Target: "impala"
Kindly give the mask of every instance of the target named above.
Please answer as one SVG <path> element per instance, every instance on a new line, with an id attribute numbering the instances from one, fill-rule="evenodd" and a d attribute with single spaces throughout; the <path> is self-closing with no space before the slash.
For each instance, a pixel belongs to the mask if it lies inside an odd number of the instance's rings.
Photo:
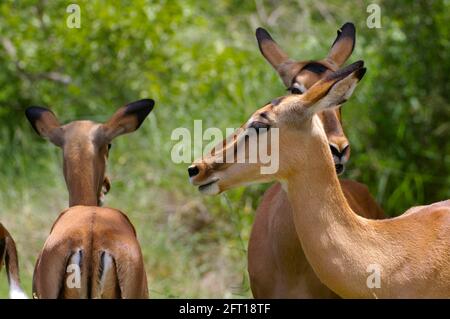
<path id="1" fill-rule="evenodd" d="M 27 299 L 26 295 L 23 291 L 20 286 L 19 267 L 16 246 L 14 241 L 10 234 L 0 222 L 0 271 L 4 263 L 5 263 L 10 290 L 9 291 L 9 297 L 12 299 Z"/>
<path id="2" fill-rule="evenodd" d="M 406 214 L 396 218 L 381 220 L 370 220 L 355 214 L 347 202 L 337 177 L 324 128 L 317 113 L 335 107 L 348 99 L 365 72 L 362 62 L 357 62 L 320 80 L 302 95 L 291 95 L 277 100 L 277 105 L 269 104 L 257 111 L 243 127 L 245 132 L 254 127 L 265 127 L 259 138 L 275 129 L 279 135 L 279 170 L 272 175 L 260 174 L 261 163 L 217 163 L 215 159 L 220 150 L 195 162 L 196 174 L 191 174 L 191 183 L 198 186 L 200 191 L 209 194 L 218 194 L 228 189 L 254 182 L 262 182 L 274 179 L 282 182 L 292 207 L 293 223 L 305 255 L 312 268 L 320 280 L 340 297 L 351 298 L 450 298 L 450 200 L 429 205 L 411 208 Z M 238 154 L 247 148 L 248 139 L 242 139 L 238 136 L 231 142 L 224 141 L 222 152 L 232 147 Z M 370 285 L 368 271 L 373 264 L 380 270 L 379 285 Z"/>
<path id="3" fill-rule="evenodd" d="M 286 193 L 278 182 L 266 191 L 257 210 L 248 246 L 248 268 L 252 293 L 255 298 L 333 298 L 338 296 L 334 293 L 319 280 L 308 262 L 304 254 L 293 224 L 292 210 Z M 292 93 L 303 93 L 319 80 L 324 78 L 334 71 L 346 61 L 353 51 L 355 40 L 355 29 L 352 23 L 346 23 L 341 27 L 329 53 L 325 59 L 318 61 L 311 61 L 295 62 L 287 57 L 268 32 L 261 28 L 257 29 L 256 34 L 260 50 L 264 56 L 279 73 L 285 84 Z M 343 131 L 340 114 L 341 109 L 339 105 L 333 109 L 325 110 L 319 113 L 319 117 L 325 130 L 337 173 L 341 175 L 350 156 L 350 144 Z M 384 213 L 369 193 L 367 186 L 352 180 L 340 180 L 341 187 L 350 206 L 358 215 L 373 219 L 379 219 L 384 218 Z"/>
<path id="4" fill-rule="evenodd" d="M 104 192 L 103 187 L 109 188 L 109 181 L 105 175 L 106 164 L 111 143 L 114 137 L 137 130 L 153 108 L 155 101 L 147 99 L 131 103 L 118 109 L 114 115 L 104 124 L 87 121 L 75 121 L 61 126 L 54 113 L 43 107 L 31 107 L 26 110 L 26 116 L 37 133 L 63 149 L 63 171 L 69 194 L 69 208 L 62 212 L 54 224 L 35 265 L 33 280 L 33 295 L 38 298 L 148 298 L 147 280 L 140 246 L 136 237 L 135 229 L 125 214 L 117 209 L 98 207 Z"/>

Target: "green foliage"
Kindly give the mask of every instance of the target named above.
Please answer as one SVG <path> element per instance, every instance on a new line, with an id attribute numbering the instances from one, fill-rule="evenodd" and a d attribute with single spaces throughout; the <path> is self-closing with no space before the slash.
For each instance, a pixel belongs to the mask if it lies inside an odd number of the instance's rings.
<path id="1" fill-rule="evenodd" d="M 450 21 L 449 2 L 434 1 L 430 6 L 430 1 L 417 1 L 410 4 L 407 9 L 388 1 L 381 6 L 390 19 L 383 19 L 383 29 L 375 36 L 368 31 L 367 37 L 369 52 L 364 58 L 369 64 L 369 79 L 358 97 L 360 103 L 366 106 L 363 125 L 351 135 L 352 146 L 362 149 L 354 154 L 354 165 L 359 170 L 351 175 L 370 185 L 375 192 L 386 211 L 392 215 L 400 214 L 410 206 L 429 203 L 449 198 L 450 152 L 450 144 L 448 140 L 450 129 L 449 85 L 450 81 L 449 28 L 443 21 Z"/>
<path id="2" fill-rule="evenodd" d="M 174 164 L 170 159 L 172 129 L 179 127 L 192 128 L 194 119 L 202 119 L 204 127 L 238 127 L 256 108 L 285 92 L 280 80 L 260 54 L 254 36 L 256 26 L 265 26 L 285 50 L 295 59 L 321 58 L 325 56 L 339 26 L 353 20 L 357 28 L 356 48 L 351 60 L 364 59 L 369 72 L 343 111 L 345 128 L 352 144 L 352 155 L 346 175 L 367 184 L 389 214 L 397 215 L 410 206 L 446 199 L 450 194 L 450 132 L 449 77 L 450 72 L 449 1 L 384 1 L 379 3 L 382 10 L 382 29 L 368 29 L 366 23 L 368 2 L 332 1 L 268 1 L 124 1 L 77 1 L 81 8 L 81 29 L 69 29 L 66 25 L 66 6 L 76 1 L 9 1 L 0 3 L 0 194 L 0 219 L 17 240 L 21 261 L 23 282 L 29 293 L 35 259 L 57 214 L 67 205 L 67 196 L 61 170 L 60 150 L 36 136 L 24 117 L 23 110 L 30 105 L 50 106 L 63 122 L 81 118 L 104 121 L 121 105 L 145 97 L 156 99 L 156 106 L 150 117 L 137 132 L 117 139 L 111 151 L 109 173 L 113 183 L 106 205 L 126 211 L 136 226 L 143 249 L 152 297 L 215 297 L 250 296 L 246 271 L 246 247 L 255 209 L 267 184 L 238 189 L 220 197 L 204 198 L 187 182 L 186 164 Z M 0 274 L 0 296 L 6 297 L 6 279 Z"/>

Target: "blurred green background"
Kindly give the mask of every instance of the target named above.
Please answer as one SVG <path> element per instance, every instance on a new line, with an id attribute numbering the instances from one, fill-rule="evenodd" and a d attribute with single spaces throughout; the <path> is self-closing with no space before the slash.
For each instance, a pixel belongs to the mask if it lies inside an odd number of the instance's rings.
<path id="1" fill-rule="evenodd" d="M 254 111 L 272 98 L 285 94 L 281 81 L 259 52 L 254 35 L 255 27 L 264 26 L 294 59 L 320 59 L 326 55 L 339 27 L 345 22 L 353 21 L 357 29 L 356 48 L 349 62 L 365 59 L 368 72 L 354 96 L 343 108 L 343 121 L 352 145 L 352 156 L 345 176 L 365 183 L 390 216 L 398 215 L 411 206 L 450 198 L 450 107 L 449 103 L 450 47 L 450 1 L 269 1 L 265 0 L 181 1 L 35 1 L 1 1 L 0 11 L 0 220 L 14 236 L 18 246 L 23 286 L 30 295 L 34 263 L 53 222 L 68 202 L 62 171 L 61 151 L 36 135 L 25 118 L 24 109 L 32 104 L 51 107 L 63 122 L 79 119 L 105 120 L 122 104 L 150 96 L 156 101 L 155 109 L 139 131 L 116 139 L 111 150 L 108 170 L 113 184 L 105 205 L 126 211 L 136 227 L 145 258 L 151 297 L 251 297 L 247 275 L 246 247 L 255 209 L 267 184 L 241 188 L 213 198 L 202 197 L 188 182 L 185 164 L 174 164 L 169 156 L 175 142 L 170 139 L 172 129 L 179 127 L 192 128 L 194 119 L 203 119 L 203 127 L 238 127 Z M 376 2 L 381 6 L 382 29 L 368 29 L 366 6 Z M 68 29 L 66 8 L 72 2 L 81 6 L 81 29 Z M 6 274 L 0 273 L 0 297 L 7 297 Z"/>

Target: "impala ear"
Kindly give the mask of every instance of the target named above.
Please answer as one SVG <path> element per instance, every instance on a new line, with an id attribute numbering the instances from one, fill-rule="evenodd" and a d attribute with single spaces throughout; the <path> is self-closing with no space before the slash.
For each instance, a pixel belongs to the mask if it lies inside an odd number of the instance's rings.
<path id="1" fill-rule="evenodd" d="M 288 87 L 292 83 L 290 83 L 295 73 L 299 71 L 299 68 L 296 68 L 296 63 L 289 59 L 288 55 L 284 52 L 265 29 L 259 27 L 256 31 L 256 36 L 258 43 L 259 48 L 262 54 L 266 59 L 279 74 L 285 85 Z"/>
<path id="2" fill-rule="evenodd" d="M 258 43 L 259 48 L 261 52 L 268 62 L 276 69 L 283 63 L 284 63 L 290 59 L 287 55 L 279 46 L 273 39 L 269 33 L 263 28 L 260 27 L 256 29 L 256 36 Z"/>
<path id="3" fill-rule="evenodd" d="M 118 109 L 114 115 L 105 123 L 102 126 L 102 132 L 107 141 L 110 141 L 114 138 L 120 135 L 132 132 L 138 129 L 142 123 L 148 115 L 152 110 L 154 106 L 154 100 L 150 99 L 143 99 L 126 105 Z"/>
<path id="4" fill-rule="evenodd" d="M 37 106 L 33 106 L 26 109 L 25 114 L 27 118 L 36 132 L 41 136 L 48 139 L 57 146 L 61 146 L 63 143 L 63 132 L 61 128 L 60 124 L 55 115 L 52 111 L 46 108 Z"/>
<path id="5" fill-rule="evenodd" d="M 349 58 L 353 51 L 355 44 L 355 38 L 356 32 L 355 27 L 353 23 L 347 22 L 337 31 L 337 36 L 333 43 L 330 51 L 327 58 L 329 60 L 335 64 L 339 67 L 344 64 L 347 59 Z"/>
<path id="6" fill-rule="evenodd" d="M 365 74 L 366 70 L 363 66 L 364 65 L 363 61 L 358 61 L 328 76 L 314 85 L 305 93 L 301 97 L 302 105 L 308 108 L 312 113 L 316 113 L 326 109 L 336 107 L 344 103 L 349 99 L 358 83 Z"/>

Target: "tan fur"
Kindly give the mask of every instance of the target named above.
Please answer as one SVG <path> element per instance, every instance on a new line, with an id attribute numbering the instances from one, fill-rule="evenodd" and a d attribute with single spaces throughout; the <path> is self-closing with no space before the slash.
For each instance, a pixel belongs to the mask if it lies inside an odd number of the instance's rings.
<path id="1" fill-rule="evenodd" d="M 257 210 L 248 246 L 248 269 L 253 297 L 258 298 L 332 298 L 339 297 L 323 284 L 320 281 L 307 261 L 293 223 L 292 209 L 286 193 L 282 188 L 280 183 L 276 183 L 266 191 Z M 369 193 L 367 186 L 352 180 L 340 180 L 341 187 L 349 204 L 356 213 L 369 219 L 384 219 L 384 213 Z"/>
<path id="2" fill-rule="evenodd" d="M 148 298 L 147 280 L 140 248 L 133 226 L 125 215 L 116 209 L 88 206 L 73 206 L 62 213 L 55 223 L 40 255 L 36 264 L 33 281 L 33 290 L 37 298 Z M 72 254 L 79 250 L 83 250 L 83 257 L 81 265 L 81 289 L 67 287 L 70 273 L 66 272 L 69 260 Z M 99 292 L 99 272 L 100 256 L 102 252 L 108 252 L 113 258 L 118 268 L 109 273 L 106 279 L 106 288 Z"/>
<path id="3" fill-rule="evenodd" d="M 141 251 L 133 225 L 123 213 L 116 209 L 97 207 L 110 187 L 110 180 L 105 176 L 106 164 L 109 151 L 108 145 L 116 136 L 131 132 L 137 129 L 153 107 L 153 101 L 142 100 L 120 108 L 105 125 L 88 121 L 77 121 L 61 126 L 52 112 L 44 108 L 35 107 L 27 109 L 27 116 L 34 128 L 41 136 L 46 137 L 63 149 L 63 171 L 69 193 L 69 208 L 61 214 L 55 222 L 36 263 L 33 279 L 33 296 L 37 298 L 148 298 L 147 280 Z M 81 271 L 80 286 L 74 287 L 74 265 Z"/>
<path id="4" fill-rule="evenodd" d="M 279 170 L 271 176 L 262 176 L 260 172 L 261 163 L 232 163 L 215 168 L 213 154 L 198 162 L 205 163 L 210 170 L 199 178 L 191 177 L 193 185 L 205 185 L 204 176 L 214 180 L 216 194 L 240 185 L 276 179 L 286 184 L 288 197 L 292 207 L 293 224 L 306 258 L 320 281 L 338 295 L 345 298 L 450 298 L 450 200 L 415 208 L 408 214 L 395 218 L 383 220 L 372 220 L 356 215 L 347 201 L 336 174 L 326 136 L 321 121 L 315 114 L 348 98 L 365 71 L 360 61 L 322 80 L 301 96 L 288 96 L 276 107 L 264 106 L 272 128 L 279 128 L 280 162 Z M 370 287 L 367 283 L 371 272 L 367 271 L 374 265 L 381 270 L 380 288 Z"/>
<path id="5" fill-rule="evenodd" d="M 257 210 L 248 246 L 248 267 L 251 289 L 255 298 L 333 298 L 338 296 L 320 282 L 305 257 L 293 225 L 292 210 L 288 200 L 286 192 L 282 189 L 281 184 L 276 183 L 266 191 Z M 330 71 L 319 74 L 301 69 L 307 62 L 296 62 L 289 65 L 292 69 L 288 74 L 296 74 L 294 78 L 288 81 L 300 84 L 307 89 L 336 69 L 336 65 L 341 65 L 349 57 L 353 43 L 348 39 L 344 39 L 333 45 L 328 58 L 322 61 L 308 61 L 321 64 Z M 341 186 L 350 205 L 354 211 L 362 216 L 372 219 L 384 219 L 384 213 L 370 194 L 366 186 L 355 181 L 347 180 L 340 180 Z M 333 110 L 326 110 L 318 114 L 330 144 L 341 150 L 349 144 L 342 127 L 340 107 Z M 271 52 L 276 52 L 278 46 L 273 42 L 264 40 L 265 46 L 260 49 L 267 56 L 272 57 Z M 349 148 L 345 158 L 345 162 L 349 159 L 350 153 Z"/>
<path id="6" fill-rule="evenodd" d="M 325 158 L 321 160 L 316 160 L 314 165 L 309 161 L 302 161 L 302 170 L 288 177 L 289 196 L 294 212 L 294 224 L 308 260 L 321 281 L 340 296 L 348 298 L 450 298 L 450 201 L 440 203 L 424 207 L 411 214 L 388 220 L 376 221 L 365 219 L 356 215 L 348 205 L 330 164 L 329 152 L 323 145 L 326 141 L 323 135 L 307 136 L 310 143 L 300 143 L 296 146 L 309 146 L 302 148 L 302 154 L 312 158 Z M 370 273 L 366 270 L 371 264 L 379 265 L 381 270 L 381 288 L 368 289 L 366 282 Z M 310 193 L 307 198 L 302 192 Z M 309 215 L 305 212 L 316 212 Z"/>

